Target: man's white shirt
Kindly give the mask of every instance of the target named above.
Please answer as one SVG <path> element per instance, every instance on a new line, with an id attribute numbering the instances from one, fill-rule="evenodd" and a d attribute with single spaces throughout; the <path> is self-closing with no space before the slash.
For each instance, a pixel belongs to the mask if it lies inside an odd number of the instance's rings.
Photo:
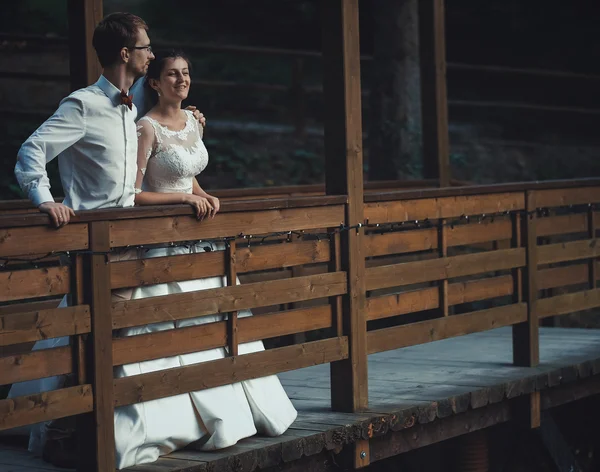
<path id="1" fill-rule="evenodd" d="M 137 137 L 135 120 L 138 113 L 134 104 L 132 111 L 121 102 L 120 91 L 102 75 L 95 84 L 75 92 L 62 100 L 57 111 L 28 138 L 18 152 L 15 174 L 20 186 L 36 206 L 54 200 L 50 191 L 50 185 L 46 170 L 47 163 L 58 156 L 59 170 L 65 196 L 64 204 L 76 210 L 134 206 L 134 190 L 137 168 Z"/>

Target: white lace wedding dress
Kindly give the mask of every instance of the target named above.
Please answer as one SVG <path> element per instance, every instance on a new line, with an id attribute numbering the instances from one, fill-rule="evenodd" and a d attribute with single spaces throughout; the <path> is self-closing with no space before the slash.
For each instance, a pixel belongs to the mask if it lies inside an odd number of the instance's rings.
<path id="1" fill-rule="evenodd" d="M 234 445 L 239 440 L 259 433 L 272 436 L 283 434 L 296 418 L 297 413 L 276 376 L 261 378 L 117 408 L 115 414 L 116 464 L 118 468 L 155 461 L 160 456 L 181 448 L 194 441 L 199 441 L 203 450 L 219 449 Z M 141 162 L 140 169 L 144 175 L 142 190 L 157 192 L 192 192 L 193 179 L 207 166 L 208 154 L 201 138 L 201 128 L 190 112 L 186 111 L 187 119 L 185 127 L 181 132 L 171 131 L 146 115 L 138 123 L 139 147 L 138 155 L 148 163 L 144 166 Z M 227 356 L 223 347 L 178 356 L 115 367 L 115 377 L 136 375 L 218 359 Z M 226 283 L 222 276 L 141 287 L 134 289 L 132 299 L 143 298 L 221 287 Z M 178 321 L 159 323 L 121 330 L 122 337 L 219 321 L 224 319 L 223 315 L 212 315 Z M 156 257 L 205 251 L 206 244 L 198 244 L 190 247 L 168 247 L 148 250 L 143 257 Z M 239 345 L 239 355 L 264 350 L 263 343 L 259 341 Z M 240 317 L 252 315 L 248 310 L 239 312 Z M 212 250 L 223 250 L 225 247 L 213 245 Z"/>

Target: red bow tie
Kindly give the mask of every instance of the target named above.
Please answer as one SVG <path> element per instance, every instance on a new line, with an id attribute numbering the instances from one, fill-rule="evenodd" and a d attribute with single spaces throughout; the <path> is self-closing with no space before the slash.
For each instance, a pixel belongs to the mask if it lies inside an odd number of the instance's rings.
<path id="1" fill-rule="evenodd" d="M 133 95 L 127 95 L 127 93 L 123 90 L 121 90 L 121 94 L 120 96 L 121 100 L 121 104 L 123 104 L 127 105 L 130 110 L 132 110 L 133 103 L 132 98 L 133 100 Z"/>

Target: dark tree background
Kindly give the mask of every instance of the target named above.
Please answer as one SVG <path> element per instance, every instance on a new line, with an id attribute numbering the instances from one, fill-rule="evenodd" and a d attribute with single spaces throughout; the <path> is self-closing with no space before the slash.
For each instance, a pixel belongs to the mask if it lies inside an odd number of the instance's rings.
<path id="1" fill-rule="evenodd" d="M 600 101 L 597 91 L 600 80 L 456 68 L 453 64 L 489 65 L 528 69 L 544 69 L 600 75 L 600 42 L 597 31 L 600 3 L 592 0 L 552 1 L 530 0 L 453 0 L 446 3 L 449 110 L 452 173 L 457 178 L 480 182 L 590 176 L 598 174 L 599 134 L 595 131 Z M 202 178 L 209 188 L 313 183 L 323 180 L 322 100 L 318 91 L 306 92 L 301 101 L 307 127 L 303 135 L 294 133 L 293 125 L 297 120 L 298 99 L 289 90 L 295 60 L 290 56 L 192 51 L 195 80 L 236 83 L 237 87 L 194 85 L 189 99 L 210 117 L 206 138 L 212 161 Z M 417 0 L 361 0 L 361 53 L 374 58 L 363 61 L 365 169 L 370 178 L 419 178 L 421 173 L 418 47 L 415 7 Z M 321 27 L 317 0 L 170 0 L 104 0 L 105 12 L 128 10 L 141 15 L 150 24 L 153 41 L 207 43 L 318 51 L 321 45 Z M 17 147 L 55 107 L 68 90 L 67 82 L 6 78 L 1 71 L 29 71 L 61 74 L 68 72 L 68 55 L 64 46 L 9 39 L 0 40 L 0 178 L 1 198 L 20 197 L 12 175 Z M 23 0 L 19 2 L 1 2 L 0 33 L 67 36 L 66 0 Z M 315 90 L 321 86 L 321 64 L 319 58 L 305 58 L 302 67 L 302 85 Z M 281 85 L 280 92 L 252 87 L 247 84 Z M 534 107 L 502 107 L 496 104 L 526 104 Z M 54 187 L 59 186 L 52 166 Z M 557 111 L 556 107 L 580 110 Z"/>

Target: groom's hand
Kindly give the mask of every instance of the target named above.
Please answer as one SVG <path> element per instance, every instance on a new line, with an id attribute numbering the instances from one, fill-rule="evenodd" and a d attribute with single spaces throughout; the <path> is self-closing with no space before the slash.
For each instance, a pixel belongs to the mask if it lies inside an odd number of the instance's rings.
<path id="1" fill-rule="evenodd" d="M 190 106 L 186 107 L 186 110 L 192 111 L 194 116 L 197 120 L 202 126 L 204 128 L 206 125 L 206 119 L 202 113 L 198 111 L 197 107 L 193 106 Z"/>
<path id="2" fill-rule="evenodd" d="M 59 227 L 63 226 L 69 223 L 71 216 L 75 216 L 74 210 L 66 206 L 61 203 L 50 202 L 46 202 L 39 205 L 38 208 L 42 213 L 47 213 L 50 217 L 54 226 Z"/>

